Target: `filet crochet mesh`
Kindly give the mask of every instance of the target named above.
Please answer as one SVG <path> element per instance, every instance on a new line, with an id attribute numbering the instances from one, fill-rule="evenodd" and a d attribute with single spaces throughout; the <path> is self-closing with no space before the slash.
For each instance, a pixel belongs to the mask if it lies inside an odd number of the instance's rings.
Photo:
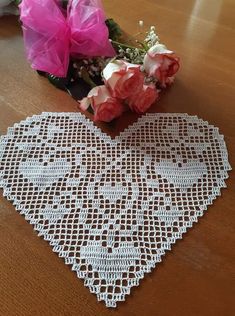
<path id="1" fill-rule="evenodd" d="M 54 251 L 66 261 L 89 288 L 91 292 L 96 294 L 99 300 L 104 300 L 107 307 L 116 307 L 117 301 L 123 301 L 133 286 L 137 286 L 146 273 L 151 271 L 162 258 L 165 253 L 201 215 L 219 194 L 230 169 L 225 143 L 217 128 L 196 117 L 185 114 L 148 114 L 144 116 L 114 139 L 103 133 L 80 113 L 44 113 L 28 118 L 8 129 L 7 135 L 0 137 L 0 184 L 6 197 L 13 202 L 16 208 L 34 227 L 44 239 L 49 241 Z"/>

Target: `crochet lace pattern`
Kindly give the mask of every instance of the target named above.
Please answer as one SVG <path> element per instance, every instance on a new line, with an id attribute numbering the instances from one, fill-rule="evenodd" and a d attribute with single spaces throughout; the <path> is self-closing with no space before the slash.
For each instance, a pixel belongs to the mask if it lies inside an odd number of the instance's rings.
<path id="1" fill-rule="evenodd" d="M 0 137 L 0 184 L 6 197 L 13 202 L 16 208 L 34 227 L 44 239 L 50 242 L 54 252 L 65 259 L 65 263 L 71 265 L 78 277 L 84 279 L 85 286 L 109 307 L 116 307 L 116 303 L 123 300 L 133 286 L 137 286 L 146 273 L 151 271 L 162 258 L 165 253 L 198 219 L 220 193 L 230 170 L 225 143 L 217 128 L 196 117 L 185 114 L 148 114 L 144 116 L 114 139 L 105 134 L 83 115 L 79 113 L 44 113 L 29 118 L 8 129 L 7 135 Z"/>

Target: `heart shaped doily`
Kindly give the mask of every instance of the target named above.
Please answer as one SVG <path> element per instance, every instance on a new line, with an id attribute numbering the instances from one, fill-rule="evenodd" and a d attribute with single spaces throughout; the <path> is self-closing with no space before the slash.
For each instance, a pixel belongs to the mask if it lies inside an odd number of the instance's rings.
<path id="1" fill-rule="evenodd" d="M 182 234 L 197 220 L 219 194 L 230 169 L 225 142 L 217 128 L 196 117 L 185 114 L 148 114 L 144 116 L 114 139 L 103 133 L 80 113 L 43 113 L 27 119 L 9 128 L 7 134 L 0 139 L 0 184 L 6 197 L 13 202 L 16 208 L 53 247 L 53 251 L 57 252 L 85 283 L 92 293 L 96 293 L 99 300 L 104 300 L 107 307 L 115 307 L 117 301 L 123 301 L 133 285 L 137 286 L 146 272 L 150 272 L 176 240 L 182 238 Z"/>

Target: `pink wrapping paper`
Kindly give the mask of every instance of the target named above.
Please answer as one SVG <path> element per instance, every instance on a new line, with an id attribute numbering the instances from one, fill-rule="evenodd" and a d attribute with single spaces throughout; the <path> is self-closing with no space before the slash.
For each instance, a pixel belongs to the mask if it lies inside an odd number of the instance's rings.
<path id="1" fill-rule="evenodd" d="M 24 41 L 27 57 L 30 62 L 33 69 L 44 71 L 59 77 L 66 77 L 70 56 L 79 57 L 84 57 L 104 56 L 111 57 L 116 54 L 108 38 L 108 30 L 105 24 L 105 15 L 99 0 L 70 0 L 67 11 L 63 11 L 60 7 L 57 0 L 23 0 L 20 6 L 20 16 L 23 26 Z"/>

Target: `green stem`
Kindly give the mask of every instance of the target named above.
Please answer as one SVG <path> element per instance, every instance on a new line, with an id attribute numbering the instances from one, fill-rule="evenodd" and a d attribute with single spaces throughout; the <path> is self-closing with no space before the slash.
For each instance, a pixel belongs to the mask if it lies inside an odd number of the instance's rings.
<path id="1" fill-rule="evenodd" d="M 145 51 L 147 50 L 139 48 L 126 44 L 121 43 L 117 41 L 111 40 L 113 44 L 126 48 L 134 49 L 138 48 L 137 49 L 143 52 L 147 52 Z"/>
<path id="2" fill-rule="evenodd" d="M 149 49 L 149 47 L 145 44 L 144 43 L 137 40 L 135 41 L 142 46 L 145 52 L 147 52 Z"/>
<path id="3" fill-rule="evenodd" d="M 90 77 L 88 72 L 87 71 L 85 67 L 82 67 L 81 70 L 81 76 L 83 80 L 91 86 L 91 88 L 93 88 L 97 86 L 94 82 Z"/>

